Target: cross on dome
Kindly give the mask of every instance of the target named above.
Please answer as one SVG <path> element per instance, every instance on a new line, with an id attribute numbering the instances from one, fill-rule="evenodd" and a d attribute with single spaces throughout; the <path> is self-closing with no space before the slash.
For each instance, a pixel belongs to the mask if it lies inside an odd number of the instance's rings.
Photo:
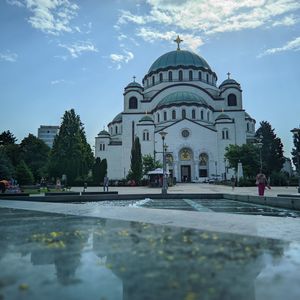
<path id="1" fill-rule="evenodd" d="M 180 43 L 184 41 L 181 39 L 180 40 L 179 34 L 176 39 L 173 41 L 177 43 L 177 50 L 180 50 Z"/>
<path id="2" fill-rule="evenodd" d="M 229 72 L 227 74 L 229 80 L 230 78 L 231 73 Z"/>
<path id="3" fill-rule="evenodd" d="M 135 82 L 136 76 L 133 76 L 133 82 Z"/>

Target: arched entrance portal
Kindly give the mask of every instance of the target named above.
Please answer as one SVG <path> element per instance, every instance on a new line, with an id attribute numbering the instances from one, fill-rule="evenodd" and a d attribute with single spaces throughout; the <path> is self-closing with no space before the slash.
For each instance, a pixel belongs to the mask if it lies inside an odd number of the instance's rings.
<path id="1" fill-rule="evenodd" d="M 191 178 L 192 164 L 193 154 L 191 150 L 187 148 L 182 148 L 179 154 L 180 162 L 180 166 L 181 182 L 191 182 Z"/>

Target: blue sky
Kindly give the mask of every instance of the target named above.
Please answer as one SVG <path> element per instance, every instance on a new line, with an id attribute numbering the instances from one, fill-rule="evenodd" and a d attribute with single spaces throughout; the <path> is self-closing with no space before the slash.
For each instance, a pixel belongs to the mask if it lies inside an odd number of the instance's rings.
<path id="1" fill-rule="evenodd" d="M 285 155 L 289 157 L 292 146 L 292 138 L 290 130 L 300 124 L 300 21 L 300 2 L 296 0 L 205 0 L 81 0 L 0 0 L 0 131 L 9 130 L 15 134 L 19 142 L 30 133 L 37 134 L 37 130 L 40 125 L 59 125 L 64 111 L 73 108 L 80 116 L 86 130 L 88 140 L 93 146 L 94 138 L 113 117 L 123 109 L 123 90 L 135 74 L 139 83 L 155 59 L 164 53 L 176 49 L 176 45 L 173 41 L 178 33 L 184 41 L 180 48 L 193 51 L 204 57 L 218 76 L 218 85 L 224 80 L 228 71 L 240 83 L 243 90 L 243 105 L 248 113 L 259 122 L 263 120 L 269 121 L 284 144 Z"/>

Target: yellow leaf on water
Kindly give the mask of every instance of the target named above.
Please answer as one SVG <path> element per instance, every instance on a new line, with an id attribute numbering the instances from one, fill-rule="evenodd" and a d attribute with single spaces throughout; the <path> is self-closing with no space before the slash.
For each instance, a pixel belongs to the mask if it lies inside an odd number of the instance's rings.
<path id="1" fill-rule="evenodd" d="M 23 283 L 19 285 L 19 289 L 22 290 L 28 290 L 29 288 L 29 286 L 27 284 Z"/>
<path id="2" fill-rule="evenodd" d="M 196 300 L 197 299 L 197 295 L 193 292 L 187 292 L 189 293 L 185 296 L 184 300 Z"/>

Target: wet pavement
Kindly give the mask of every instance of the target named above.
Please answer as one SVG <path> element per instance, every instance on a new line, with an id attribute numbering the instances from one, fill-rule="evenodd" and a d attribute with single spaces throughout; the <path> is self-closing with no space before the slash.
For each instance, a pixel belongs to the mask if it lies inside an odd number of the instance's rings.
<path id="1" fill-rule="evenodd" d="M 186 300 L 207 299 L 243 299 L 247 300 L 272 299 L 299 299 L 300 291 L 299 279 L 300 269 L 300 243 L 245 235 L 149 224 L 142 222 L 132 222 L 94 217 L 88 217 L 4 208 L 0 208 L 0 299 L 98 299 L 102 300 L 119 299 L 176 299 Z"/>

